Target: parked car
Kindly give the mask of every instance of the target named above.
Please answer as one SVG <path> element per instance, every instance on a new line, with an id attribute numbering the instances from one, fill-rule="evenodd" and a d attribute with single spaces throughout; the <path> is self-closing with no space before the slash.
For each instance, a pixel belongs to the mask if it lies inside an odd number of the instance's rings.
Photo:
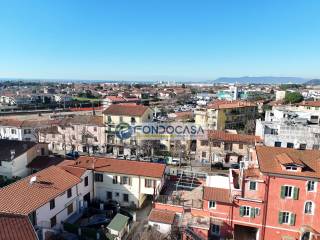
<path id="1" fill-rule="evenodd" d="M 79 157 L 79 153 L 76 151 L 72 151 L 68 153 L 66 153 L 66 157 L 69 159 L 75 159 Z"/>

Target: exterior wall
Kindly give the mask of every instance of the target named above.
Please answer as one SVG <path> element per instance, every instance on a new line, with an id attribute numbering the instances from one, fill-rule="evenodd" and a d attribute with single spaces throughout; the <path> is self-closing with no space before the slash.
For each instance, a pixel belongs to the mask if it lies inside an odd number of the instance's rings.
<path id="1" fill-rule="evenodd" d="M 271 232 L 268 228 L 277 228 L 280 233 L 284 235 L 296 236 L 301 226 L 309 226 L 319 232 L 320 228 L 318 217 L 320 213 L 320 198 L 318 194 L 320 190 L 320 185 L 318 181 L 317 183 L 316 192 L 308 192 L 306 188 L 307 184 L 307 180 L 303 180 L 277 177 L 270 177 L 268 200 L 267 209 L 267 223 L 268 227 L 266 232 Z M 299 193 L 298 200 L 290 199 L 284 199 L 280 198 L 281 186 L 286 185 L 294 186 L 299 188 Z M 278 219 L 279 217 L 279 211 L 287 211 L 296 214 L 295 223 L 294 225 L 284 224 L 280 224 Z M 308 215 L 304 213 L 304 205 L 307 200 L 313 201 L 314 205 L 314 215 Z"/>
<path id="2" fill-rule="evenodd" d="M 4 126 L 0 126 L 0 135 L 2 139 L 18 140 L 22 140 L 22 129 L 17 127 Z"/>
<path id="3" fill-rule="evenodd" d="M 117 201 L 123 206 L 131 206 L 134 204 L 135 207 L 140 207 L 142 204 L 144 199 L 144 195 L 154 195 L 154 188 L 145 188 L 145 178 L 139 176 L 127 175 L 108 173 L 103 173 L 103 182 L 95 182 L 95 197 L 103 201 L 107 201 L 107 192 L 112 192 L 112 199 Z M 126 185 L 120 184 L 120 176 L 131 177 L 131 185 L 125 184 Z M 163 183 L 161 179 L 147 178 L 149 179 L 156 180 L 156 189 L 161 189 Z M 123 197 L 124 193 L 129 195 L 129 201 L 127 202 L 124 201 Z M 118 183 L 114 184 L 113 179 L 114 176 L 117 176 Z"/>
<path id="4" fill-rule="evenodd" d="M 36 225 L 40 227 L 49 229 L 51 228 L 50 223 L 50 219 L 55 216 L 56 216 L 57 224 L 53 229 L 60 229 L 61 227 L 61 222 L 65 220 L 79 209 L 76 203 L 77 199 L 77 195 L 76 186 L 75 186 L 73 187 L 72 188 L 72 196 L 69 198 L 67 198 L 67 191 L 55 198 L 55 208 L 50 210 L 50 202 L 47 203 L 38 209 L 36 211 L 36 221 L 37 219 Z M 68 204 L 73 204 L 73 212 L 70 214 L 68 214 L 67 209 Z"/>
<path id="5" fill-rule="evenodd" d="M 154 227 L 160 232 L 163 234 L 167 234 L 171 232 L 171 225 L 169 224 L 161 223 L 150 221 L 149 220 L 148 224 Z"/>
<path id="6" fill-rule="evenodd" d="M 24 177 L 28 176 L 31 172 L 30 168 L 25 167 L 37 156 L 41 156 L 41 149 L 42 147 L 45 151 L 44 152 L 46 156 L 48 153 L 48 146 L 45 144 L 37 144 L 24 153 L 10 161 L 2 161 L 0 167 L 0 175 L 4 176 L 8 178 L 17 177 Z M 1 157 L 0 155 L 0 159 L 1 161 Z"/>

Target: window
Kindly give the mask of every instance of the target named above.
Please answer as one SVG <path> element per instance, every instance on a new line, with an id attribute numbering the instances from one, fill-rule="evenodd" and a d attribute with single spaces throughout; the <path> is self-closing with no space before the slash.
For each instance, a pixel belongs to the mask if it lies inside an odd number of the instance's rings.
<path id="1" fill-rule="evenodd" d="M 72 202 L 69 206 L 68 204 L 67 211 L 67 212 L 69 216 L 72 212 L 73 214 L 73 204 Z"/>
<path id="2" fill-rule="evenodd" d="M 281 142 L 276 141 L 274 145 L 276 147 L 281 147 Z"/>
<path id="3" fill-rule="evenodd" d="M 11 129 L 11 134 L 16 134 L 16 130 L 15 129 Z"/>
<path id="4" fill-rule="evenodd" d="M 294 146 L 294 144 L 289 142 L 287 144 L 287 148 L 293 148 Z"/>
<path id="5" fill-rule="evenodd" d="M 253 191 L 256 191 L 257 189 L 257 182 L 253 181 L 250 181 L 249 184 L 249 189 Z"/>
<path id="6" fill-rule="evenodd" d="M 50 221 L 51 228 L 53 228 L 56 224 L 57 223 L 56 220 L 56 216 L 55 216 L 51 218 Z"/>
<path id="7" fill-rule="evenodd" d="M 113 184 L 117 184 L 118 182 L 118 176 L 113 176 Z"/>
<path id="8" fill-rule="evenodd" d="M 313 146 L 313 150 L 319 150 L 319 145 L 314 144 Z"/>
<path id="9" fill-rule="evenodd" d="M 313 203 L 310 201 L 309 201 L 305 203 L 304 213 L 307 214 L 313 214 Z"/>
<path id="10" fill-rule="evenodd" d="M 239 149 L 243 149 L 243 144 L 239 144 Z"/>
<path id="11" fill-rule="evenodd" d="M 289 165 L 285 167 L 287 171 L 297 171 L 298 167 L 297 169 L 297 166 L 291 165 Z"/>
<path id="12" fill-rule="evenodd" d="M 307 191 L 311 192 L 315 191 L 315 182 L 313 181 L 308 181 L 307 184 Z"/>
<path id="13" fill-rule="evenodd" d="M 131 178 L 126 176 L 122 176 L 121 178 L 120 176 L 120 184 L 125 185 L 131 185 Z"/>
<path id="14" fill-rule="evenodd" d="M 206 140 L 201 140 L 201 143 L 200 141 L 201 146 L 208 146 L 208 141 Z"/>
<path id="15" fill-rule="evenodd" d="M 97 173 L 95 173 L 95 182 L 103 182 L 103 174 Z"/>
<path id="16" fill-rule="evenodd" d="M 279 224 L 286 224 L 295 225 L 295 221 L 296 215 L 292 213 L 288 212 L 279 212 Z"/>
<path id="17" fill-rule="evenodd" d="M 215 147 L 219 147 L 220 148 L 221 147 L 221 143 L 219 142 L 213 142 L 212 146 Z"/>
<path id="18" fill-rule="evenodd" d="M 250 216 L 250 207 L 248 206 L 241 206 L 240 209 L 240 216 Z"/>
<path id="19" fill-rule="evenodd" d="M 150 188 L 154 187 L 153 182 L 153 180 L 151 179 L 145 179 L 145 186 L 146 188 Z"/>
<path id="20" fill-rule="evenodd" d="M 24 129 L 24 134 L 31 134 L 31 129 Z"/>
<path id="21" fill-rule="evenodd" d="M 69 199 L 72 195 L 72 189 L 71 188 L 67 190 L 67 196 Z"/>
<path id="22" fill-rule="evenodd" d="M 50 210 L 55 208 L 55 199 L 52 199 L 50 202 Z"/>
<path id="23" fill-rule="evenodd" d="M 84 180 L 84 186 L 88 186 L 88 176 L 86 176 Z"/>
<path id="24" fill-rule="evenodd" d="M 136 121 L 135 117 L 131 117 L 131 122 L 133 125 Z"/>
<path id="25" fill-rule="evenodd" d="M 111 123 L 112 121 L 112 120 L 111 116 L 108 116 L 108 122 Z"/>
<path id="26" fill-rule="evenodd" d="M 94 130 L 95 133 L 97 131 L 97 127 L 94 127 L 93 131 Z"/>
<path id="27" fill-rule="evenodd" d="M 107 192 L 107 200 L 112 200 L 112 192 L 108 191 Z"/>
<path id="28" fill-rule="evenodd" d="M 206 158 L 206 152 L 202 152 L 202 158 Z"/>
<path id="29" fill-rule="evenodd" d="M 301 150 L 305 150 L 306 148 L 306 144 L 300 144 L 299 150 L 300 149 Z"/>
<path id="30" fill-rule="evenodd" d="M 271 131 L 271 135 L 278 135 L 278 129 L 271 129 L 270 133 Z M 271 115 L 271 114 L 270 113 L 270 115 Z"/>
<path id="31" fill-rule="evenodd" d="M 125 202 L 129 202 L 129 195 L 127 194 L 123 194 L 123 201 Z"/>
<path id="32" fill-rule="evenodd" d="M 216 208 L 216 202 L 214 201 L 209 201 L 209 208 L 214 209 Z"/>
<path id="33" fill-rule="evenodd" d="M 292 198 L 296 200 L 298 199 L 299 192 L 299 188 L 294 187 L 290 186 L 281 186 L 281 197 L 282 199 L 287 198 Z"/>
<path id="34" fill-rule="evenodd" d="M 220 226 L 218 225 L 213 224 L 211 227 L 211 231 L 212 235 L 214 235 L 219 236 L 220 234 Z"/>
<path id="35" fill-rule="evenodd" d="M 122 122 L 123 122 L 123 118 L 124 117 L 120 116 L 119 121 Z"/>

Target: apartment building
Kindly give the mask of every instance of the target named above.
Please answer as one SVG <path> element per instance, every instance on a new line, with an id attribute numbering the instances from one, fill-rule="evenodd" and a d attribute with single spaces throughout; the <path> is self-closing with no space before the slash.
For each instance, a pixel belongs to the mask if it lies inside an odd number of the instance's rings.
<path id="1" fill-rule="evenodd" d="M 141 150 L 138 146 L 142 146 L 142 139 L 136 139 L 132 137 L 127 139 L 121 139 L 116 136 L 115 131 L 117 125 L 121 123 L 125 123 L 130 125 L 138 125 L 142 123 L 151 122 L 153 118 L 153 111 L 149 107 L 141 105 L 131 104 L 115 104 L 108 107 L 103 113 L 103 118 L 107 128 L 106 131 L 106 143 L 107 145 L 106 152 L 118 156 L 137 156 Z"/>
<path id="2" fill-rule="evenodd" d="M 48 155 L 48 148 L 47 144 L 42 144 L 28 141 L 24 141 L 10 140 L 0 139 L 0 176 L 2 180 L 12 179 L 17 177 L 22 178 L 20 177 L 25 177 L 31 173 L 31 170 L 27 167 L 29 163 L 38 156 Z"/>
<path id="3" fill-rule="evenodd" d="M 320 111 L 313 109 L 307 109 L 295 106 L 274 106 L 272 110 L 266 112 L 265 122 L 260 119 L 256 121 L 256 135 L 260 136 L 263 140 L 265 145 L 268 146 L 283 147 L 301 149 L 319 149 L 320 143 L 320 127 L 319 123 L 320 115 Z"/>
<path id="4" fill-rule="evenodd" d="M 43 129 L 57 124 L 57 121 L 53 120 L 42 120 L 38 121 L 32 120 L 19 120 L 15 119 L 11 118 L 13 119 L 1 119 L 0 122 L 0 139 L 20 140 L 23 141 L 31 141 L 38 142 L 39 140 L 39 132 Z"/>
<path id="5" fill-rule="evenodd" d="M 211 130 L 218 130 L 233 129 L 238 130 L 244 128 L 246 123 L 251 120 L 255 120 L 258 114 L 257 104 L 245 101 L 231 101 L 217 100 L 210 103 L 206 108 L 198 107 L 195 112 L 195 123 L 206 127 Z"/>
<path id="6" fill-rule="evenodd" d="M 64 167 L 52 166 L 48 168 L 0 189 L 0 214 L 12 214 L 29 217 L 30 220 L 40 239 L 46 239 L 50 236 L 50 232 L 56 232 L 60 230 L 64 221 L 73 215 L 79 213 L 84 207 L 84 201 L 89 201 L 90 195 L 92 191 L 92 178 L 87 170 L 73 167 Z"/>
<path id="7" fill-rule="evenodd" d="M 193 172 L 188 175 L 184 173 L 178 174 L 177 177 L 170 176 L 171 181 L 165 183 L 164 189 L 168 189 L 170 185 L 175 187 L 175 191 L 171 193 L 163 191 L 155 201 L 154 209 L 173 213 L 181 220 L 174 224 L 185 236 L 194 239 L 249 239 L 270 240 L 296 239 L 303 240 L 320 239 L 320 225 L 318 220 L 320 199 L 319 194 L 319 174 L 320 164 L 318 160 L 320 156 L 320 150 L 299 150 L 288 148 L 281 148 L 261 146 L 256 146 L 256 150 L 252 154 L 242 169 L 230 169 L 228 177 L 205 175 L 201 175 Z"/>
<path id="8" fill-rule="evenodd" d="M 233 163 L 238 163 L 246 157 L 248 157 L 250 149 L 254 148 L 255 145 L 261 143 L 261 138 L 257 136 L 250 135 L 229 133 L 224 131 L 214 130 L 210 130 L 208 133 L 208 139 L 204 140 L 197 140 L 196 153 L 196 160 L 200 161 L 203 163 L 215 163 L 219 162 L 226 166 L 228 166 Z"/>
<path id="9" fill-rule="evenodd" d="M 121 206 L 125 206 L 133 208 L 140 208 L 148 195 L 153 197 L 158 195 L 164 183 L 164 177 L 165 165 L 156 163 L 144 162 L 97 157 L 90 157 L 80 156 L 75 163 L 71 162 L 73 166 L 86 169 L 91 169 L 94 176 L 94 197 L 102 201 L 115 200 L 120 203 Z"/>
<path id="10" fill-rule="evenodd" d="M 85 115 L 79 115 L 74 117 L 67 117 L 59 120 L 59 124 L 42 129 L 39 134 L 39 141 L 42 142 L 48 143 L 50 151 L 57 153 L 65 153 L 71 151 L 75 151 L 87 153 L 106 153 L 106 135 L 105 133 L 106 129 L 103 120 L 103 116 Z"/>

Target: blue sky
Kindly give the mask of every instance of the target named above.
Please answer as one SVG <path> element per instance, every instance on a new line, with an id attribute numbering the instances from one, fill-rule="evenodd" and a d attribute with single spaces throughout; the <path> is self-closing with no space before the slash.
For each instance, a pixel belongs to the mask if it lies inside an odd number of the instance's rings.
<path id="1" fill-rule="evenodd" d="M 296 76 L 308 78 L 320 77 L 320 0 L 207 0 L 140 0 L 0 0 L 0 77 L 83 79 L 128 80 L 205 80 L 225 76 Z"/>

